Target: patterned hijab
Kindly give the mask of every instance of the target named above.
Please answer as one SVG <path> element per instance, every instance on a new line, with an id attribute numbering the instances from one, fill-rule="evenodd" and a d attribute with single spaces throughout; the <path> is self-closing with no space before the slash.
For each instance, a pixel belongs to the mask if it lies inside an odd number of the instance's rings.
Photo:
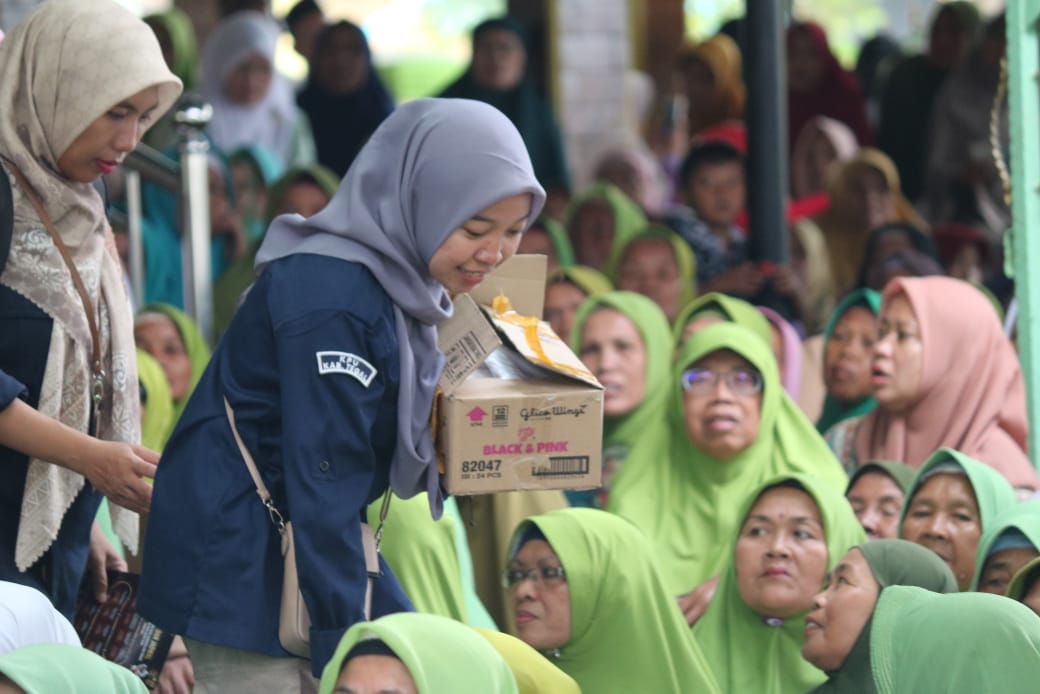
<path id="1" fill-rule="evenodd" d="M 86 286 L 98 323 L 106 381 L 96 435 L 103 439 L 137 442 L 140 435 L 139 398 L 130 310 L 102 200 L 91 184 L 69 181 L 58 169 L 58 160 L 86 128 L 115 105 L 149 87 L 157 87 L 159 101 L 153 120 L 169 108 L 181 91 L 181 82 L 168 70 L 152 29 L 112 0 L 53 0 L 39 6 L 0 43 L 0 153 L 22 173 L 44 205 Z M 13 185 L 14 227 L 10 254 L 0 282 L 42 309 L 54 321 L 39 403 L 40 412 L 84 433 L 89 429 L 92 339 L 86 315 L 63 260 L 21 186 L 5 171 Z M 85 482 L 83 476 L 34 457 L 29 467 L 15 552 L 16 565 L 24 571 L 43 555 L 57 536 L 63 516 Z M 115 529 L 130 548 L 137 551 L 137 523 L 135 515 L 112 506 Z"/>
<path id="2" fill-rule="evenodd" d="M 390 482 L 395 494 L 405 499 L 427 490 L 435 517 L 440 518 L 442 500 L 431 434 L 430 413 L 444 358 L 437 348 L 437 324 L 451 315 L 451 301 L 446 289 L 429 274 L 430 259 L 456 227 L 488 206 L 511 195 L 530 194 L 529 225 L 544 205 L 545 194 L 534 175 L 529 156 L 517 130 L 503 113 L 486 104 L 465 99 L 415 99 L 394 111 L 373 134 L 352 164 L 332 201 L 321 212 L 306 220 L 298 215 L 281 215 L 272 222 L 255 261 L 257 272 L 279 258 L 298 253 L 318 254 L 360 263 L 372 272 L 394 303 L 401 364 L 398 412 L 398 438 L 390 468 Z"/>

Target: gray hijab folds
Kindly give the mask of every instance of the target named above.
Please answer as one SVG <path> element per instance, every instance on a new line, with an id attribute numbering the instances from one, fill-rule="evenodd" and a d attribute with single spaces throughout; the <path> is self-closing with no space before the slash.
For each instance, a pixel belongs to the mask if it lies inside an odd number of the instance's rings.
<path id="1" fill-rule="evenodd" d="M 428 492 L 434 517 L 440 517 L 442 501 L 430 427 L 431 406 L 444 359 L 437 348 L 436 324 L 451 316 L 452 302 L 445 288 L 430 275 L 428 262 L 454 229 L 480 211 L 505 197 L 526 193 L 533 197 L 528 224 L 539 214 L 546 197 L 534 174 L 529 155 L 517 130 L 504 114 L 489 105 L 465 99 L 416 99 L 399 107 L 380 125 L 354 161 L 329 205 L 308 220 L 296 215 L 282 215 L 273 221 L 255 260 L 258 275 L 272 261 L 297 253 L 317 254 L 360 263 L 372 272 L 394 303 L 400 354 L 400 380 L 398 410 L 398 438 L 390 470 L 390 486 L 399 497 L 409 498 L 423 491 Z"/>

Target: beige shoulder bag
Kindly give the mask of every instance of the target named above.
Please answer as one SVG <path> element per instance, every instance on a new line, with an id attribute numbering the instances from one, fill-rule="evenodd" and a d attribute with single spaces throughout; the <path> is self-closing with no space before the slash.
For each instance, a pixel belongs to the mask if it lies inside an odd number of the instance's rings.
<path id="1" fill-rule="evenodd" d="M 307 608 L 299 588 L 291 521 L 286 522 L 273 503 L 251 455 L 240 437 L 234 418 L 234 413 L 228 401 L 224 398 L 225 409 L 233 435 L 252 478 L 259 496 L 281 538 L 281 550 L 284 561 L 284 571 L 279 626 L 279 641 L 284 649 L 295 656 L 310 658 L 309 634 L 311 622 Z M 373 583 L 381 574 L 379 562 L 379 548 L 384 522 L 388 512 L 392 492 L 388 489 L 384 496 L 381 508 L 378 528 L 374 533 L 369 523 L 361 523 L 362 537 L 368 579 L 365 596 L 364 611 L 365 621 L 370 620 Z"/>

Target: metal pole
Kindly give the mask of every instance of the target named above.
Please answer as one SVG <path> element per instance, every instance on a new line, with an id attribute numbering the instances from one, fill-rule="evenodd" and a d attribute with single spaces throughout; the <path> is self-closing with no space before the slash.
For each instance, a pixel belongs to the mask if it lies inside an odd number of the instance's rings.
<path id="1" fill-rule="evenodd" d="M 1030 429 L 1029 454 L 1035 466 L 1040 465 L 1040 381 L 1040 315 L 1040 279 L 1036 276 L 1040 268 L 1040 181 L 1040 129 L 1037 125 L 1040 114 L 1040 93 L 1037 82 L 1040 71 L 1040 43 L 1037 32 L 1040 15 L 1040 0 L 1017 0 L 1007 4 L 1008 101 L 1012 182 L 1012 215 L 1011 244 L 1018 314 L 1018 351 L 1026 385 Z"/>
<path id="2" fill-rule="evenodd" d="M 208 178 L 209 143 L 203 132 L 212 115 L 212 108 L 203 101 L 182 101 L 175 115 L 179 133 L 182 183 L 182 263 L 185 293 L 185 307 L 206 339 L 212 342 L 213 332 L 213 311 L 210 248 L 210 228 Z"/>
<path id="3" fill-rule="evenodd" d="M 135 310 L 145 304 L 143 236 L 141 225 L 142 212 L 141 207 L 141 183 L 140 174 L 133 170 L 126 170 L 125 179 L 128 213 L 128 229 L 130 274 Z"/>
<path id="4" fill-rule="evenodd" d="M 750 254 L 755 261 L 777 264 L 784 263 L 788 257 L 788 231 L 786 217 L 788 192 L 785 52 L 782 3 L 771 0 L 748 0 L 745 33 L 747 89 L 746 117 L 748 132 L 748 198 Z M 788 313 L 792 307 L 777 305 L 787 303 L 767 289 L 755 301 Z"/>

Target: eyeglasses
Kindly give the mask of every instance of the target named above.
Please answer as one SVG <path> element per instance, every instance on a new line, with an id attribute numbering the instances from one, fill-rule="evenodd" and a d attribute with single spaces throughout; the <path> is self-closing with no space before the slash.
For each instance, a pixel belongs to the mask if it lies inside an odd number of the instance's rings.
<path id="1" fill-rule="evenodd" d="M 530 580 L 537 584 L 544 584 L 549 587 L 557 586 L 566 581 L 566 574 L 563 567 L 542 567 L 531 569 L 507 569 L 503 575 L 503 585 L 508 588 L 514 588 L 523 581 Z"/>
<path id="2" fill-rule="evenodd" d="M 756 371 L 749 369 L 739 368 L 726 372 L 718 372 L 704 368 L 692 368 L 682 373 L 681 383 L 684 390 L 695 395 L 707 395 L 715 390 L 720 380 L 724 381 L 730 392 L 737 396 L 745 397 L 754 395 L 762 391 L 763 383 L 761 375 Z"/>

